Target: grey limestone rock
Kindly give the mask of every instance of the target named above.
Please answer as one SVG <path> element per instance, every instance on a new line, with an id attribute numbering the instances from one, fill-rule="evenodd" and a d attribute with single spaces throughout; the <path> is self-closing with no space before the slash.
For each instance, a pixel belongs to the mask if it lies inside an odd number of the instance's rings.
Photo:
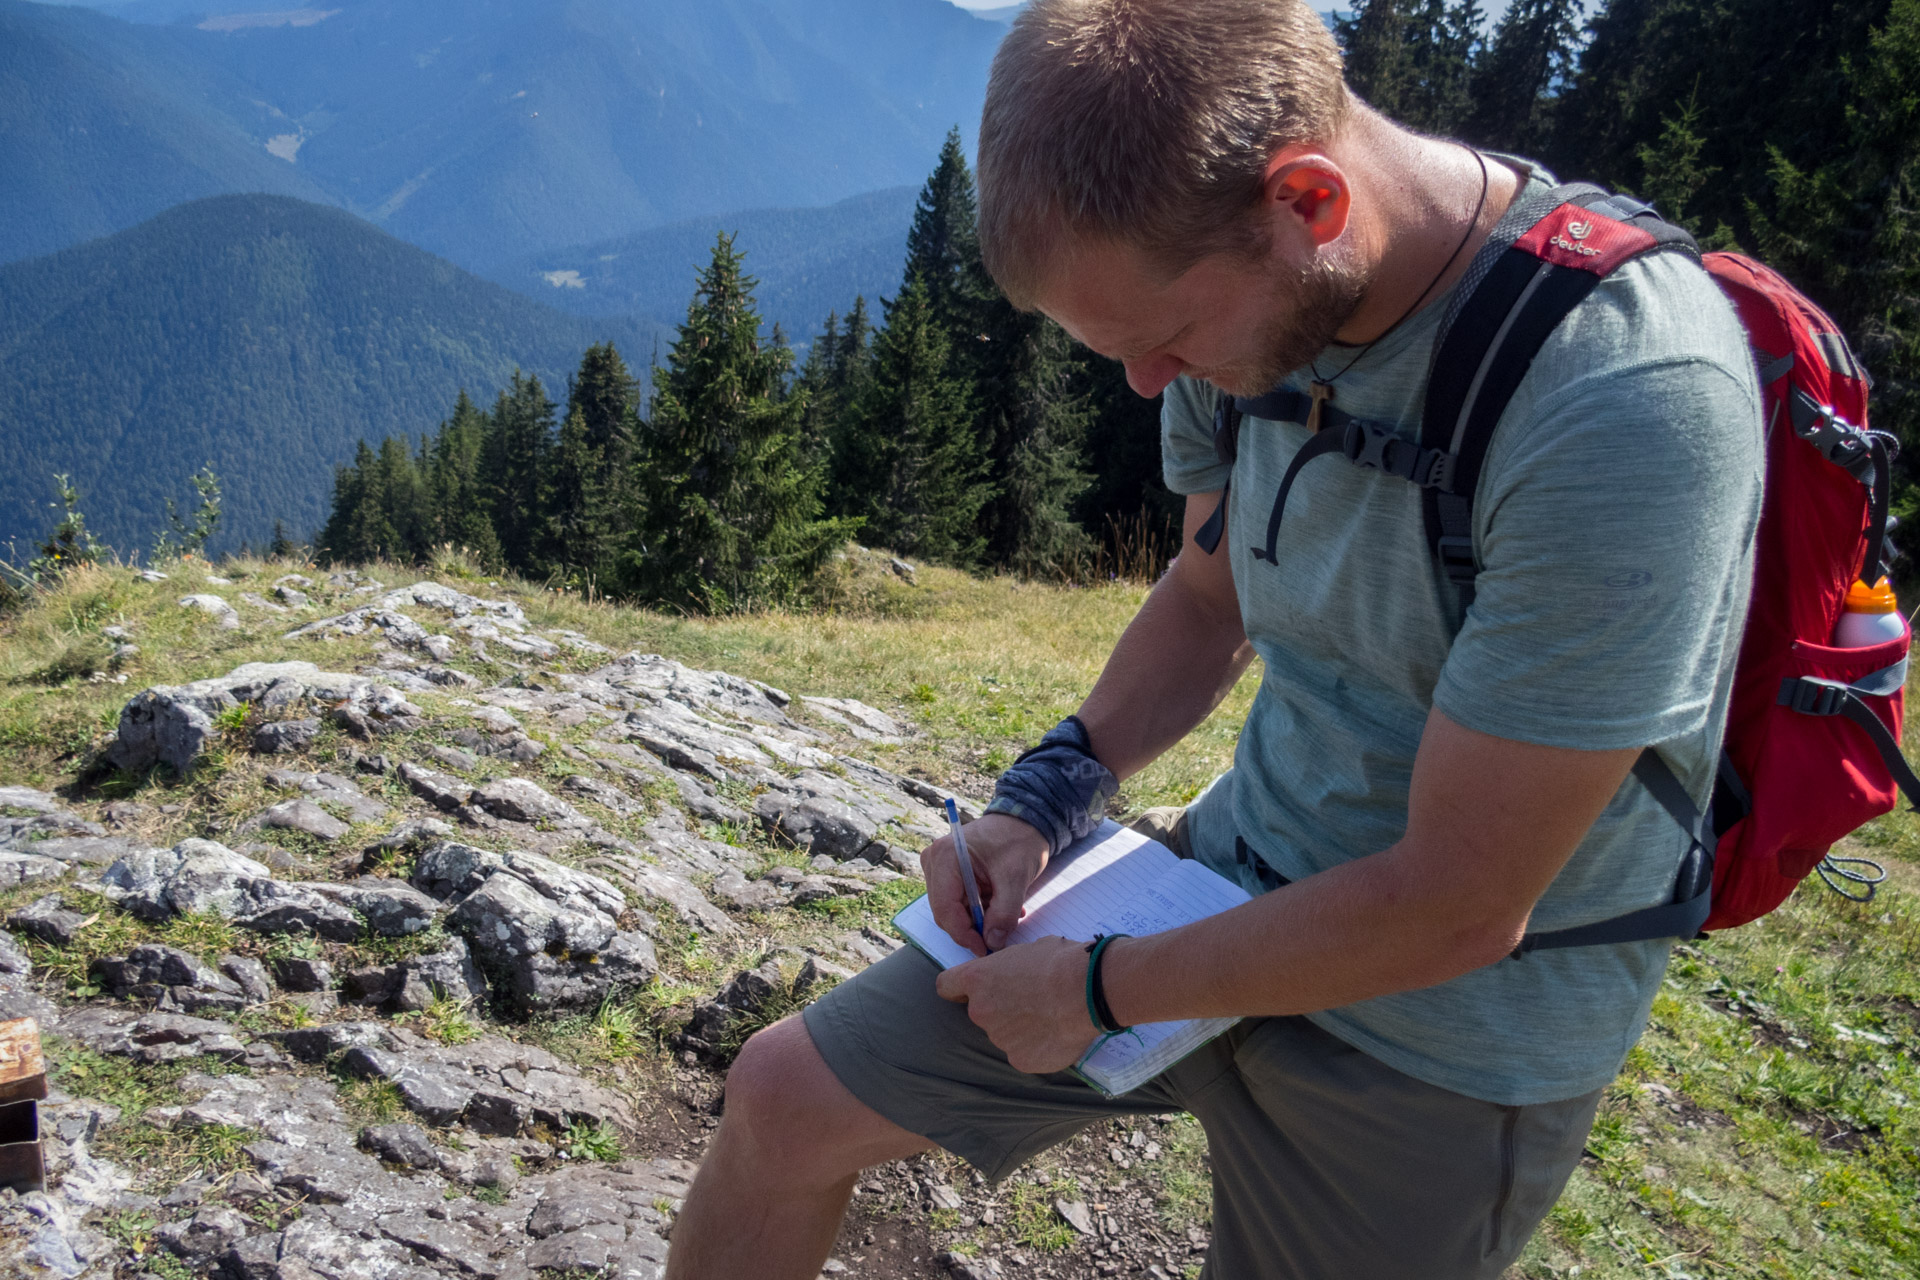
<path id="1" fill-rule="evenodd" d="M 239 955 L 229 954 L 221 957 L 219 967 L 221 974 L 237 985 L 248 1003 L 265 1003 L 273 997 L 273 986 L 266 966 L 256 959 Z"/>
<path id="2" fill-rule="evenodd" d="M 436 744 L 425 747 L 425 754 L 445 768 L 463 772 L 471 772 L 480 768 L 480 759 L 476 756 L 460 749 Z"/>
<path id="3" fill-rule="evenodd" d="M 304 796 L 277 803 L 259 814 L 246 825 L 250 828 L 287 830 L 307 834 L 328 842 L 335 841 L 350 833 L 351 825 L 332 816 Z"/>
<path id="4" fill-rule="evenodd" d="M 505 862 L 503 855 L 456 841 L 445 841 L 430 846 L 417 858 L 412 883 L 431 896 L 442 900 L 470 893 Z"/>
<path id="5" fill-rule="evenodd" d="M 437 772 L 406 761 L 399 766 L 399 774 L 416 795 L 443 811 L 453 812 L 465 805 L 473 792 L 472 786 L 455 777 Z"/>
<path id="6" fill-rule="evenodd" d="M 233 1036 L 229 1024 L 172 1013 L 154 1013 L 141 1018 L 127 1030 L 127 1038 L 132 1048 L 132 1056 L 141 1061 L 156 1064 L 201 1056 L 215 1056 L 235 1059 L 245 1057 L 246 1047 Z"/>
<path id="7" fill-rule="evenodd" d="M 475 1005 L 485 1003 L 487 988 L 464 939 L 453 938 L 444 950 L 388 965 L 355 970 L 344 976 L 343 991 L 349 1001 L 412 1012 L 428 1008 L 437 997 Z"/>
<path id="8" fill-rule="evenodd" d="M 306 662 L 248 663 L 223 676 L 180 686 L 154 686 L 135 695 L 122 710 L 116 739 L 106 755 L 111 763 L 130 772 L 143 773 L 157 764 L 166 764 L 178 773 L 187 773 L 217 734 L 213 717 L 243 702 L 273 711 L 304 699 L 392 709 L 398 695 L 389 690 L 382 691 L 367 677 L 325 672 Z"/>
<path id="9" fill-rule="evenodd" d="M 680 1047 L 706 1058 L 719 1058 L 735 1023 L 762 1010 L 770 1000 L 791 990 L 776 961 L 769 959 L 755 969 L 738 972 L 716 995 L 697 1004 L 693 1015 L 677 1040 Z"/>
<path id="10" fill-rule="evenodd" d="M 361 1134 L 361 1145 L 369 1152 L 385 1162 L 418 1169 L 434 1169 L 440 1166 L 439 1152 L 425 1130 L 414 1124 L 401 1123 L 370 1127 Z"/>
<path id="11" fill-rule="evenodd" d="M 7 922 L 9 927 L 17 931 L 27 933 L 53 945 L 64 946 L 71 943 L 87 921 L 80 913 L 67 908 L 60 895 L 50 894 L 40 898 L 10 916 Z"/>
<path id="12" fill-rule="evenodd" d="M 261 754 L 284 754 L 306 750 L 320 731 L 320 722 L 316 717 L 271 722 L 260 726 L 252 734 L 252 746 L 254 751 Z"/>
<path id="13" fill-rule="evenodd" d="M 204 1206 L 188 1220 L 164 1225 L 155 1232 L 156 1241 L 181 1258 L 198 1262 L 223 1254 L 248 1234 L 255 1224 L 224 1203 Z"/>
<path id="14" fill-rule="evenodd" d="M 322 960 L 297 957 L 287 957 L 274 961 L 273 970 L 282 988 L 294 992 L 317 992 L 331 989 L 334 984 L 333 972 L 330 964 Z"/>
<path id="15" fill-rule="evenodd" d="M 235 1009 L 242 1004 L 243 991 L 238 984 L 205 964 L 189 952 L 163 944 L 147 943 L 134 947 L 123 957 L 105 957 L 94 962 L 93 971 L 105 988 L 114 995 L 156 999 L 162 994 L 160 988 L 183 988 L 197 992 L 229 997 Z"/>
<path id="16" fill-rule="evenodd" d="M 216 595 L 201 593 L 182 597 L 178 602 L 180 607 L 194 610 L 210 615 L 222 629 L 236 629 L 241 625 L 238 613 L 228 601 Z"/>
<path id="17" fill-rule="evenodd" d="M 15 977 L 23 977 L 30 974 L 32 970 L 31 960 L 26 951 L 10 933 L 0 932 L 0 975 Z"/>
<path id="18" fill-rule="evenodd" d="M 649 812 L 649 806 L 616 787 L 583 775 L 576 774 L 568 777 L 562 785 L 562 789 L 572 794 L 596 803 L 622 817 L 643 815 Z"/>
<path id="19" fill-rule="evenodd" d="M 49 815 L 65 813 L 64 808 L 55 797 L 45 792 L 22 786 L 0 786 L 0 807 L 25 810 L 35 813 Z"/>
<path id="20" fill-rule="evenodd" d="M 587 822 L 575 809 L 530 781 L 518 778 L 508 778 L 487 783 L 474 791 L 470 803 L 483 810 L 505 820 L 532 824 L 540 822 L 584 826 Z"/>
<path id="21" fill-rule="evenodd" d="M 65 877 L 70 869 L 68 865 L 56 859 L 14 852 L 0 852 L 0 890 L 43 882 L 56 881 Z"/>
<path id="22" fill-rule="evenodd" d="M 767 826 L 806 850 L 827 855 L 838 861 L 858 857 L 875 844 L 877 825 L 840 800 L 817 792 L 786 793 L 769 790 L 756 800 L 755 812 Z"/>
<path id="23" fill-rule="evenodd" d="M 440 905 L 419 891 L 395 880 L 370 877 L 346 883 L 312 883 L 309 887 L 320 895 L 357 912 L 364 917 L 371 932 L 378 937 L 406 937 L 432 926 Z"/>
<path id="24" fill-rule="evenodd" d="M 350 1049 L 358 1047 L 392 1047 L 396 1042 L 387 1024 L 376 1021 L 364 1022 L 338 1022 L 274 1033 L 271 1038 L 278 1040 L 294 1058 L 306 1063 L 322 1063 Z"/>

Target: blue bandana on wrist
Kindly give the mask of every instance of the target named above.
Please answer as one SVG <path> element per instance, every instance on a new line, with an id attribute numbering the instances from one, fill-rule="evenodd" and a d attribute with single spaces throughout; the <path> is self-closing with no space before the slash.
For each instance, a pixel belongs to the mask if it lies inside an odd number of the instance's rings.
<path id="1" fill-rule="evenodd" d="M 1058 853 L 1097 828 L 1104 819 L 1106 804 L 1118 791 L 1117 778 L 1092 755 L 1089 734 L 1078 716 L 1068 716 L 1000 776 L 986 813 L 1003 813 L 1029 823 L 1046 838 L 1052 853 Z"/>

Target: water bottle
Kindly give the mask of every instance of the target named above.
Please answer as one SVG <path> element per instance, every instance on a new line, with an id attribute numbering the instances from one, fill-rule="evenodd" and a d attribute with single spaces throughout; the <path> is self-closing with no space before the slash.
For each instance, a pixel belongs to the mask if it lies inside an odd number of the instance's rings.
<path id="1" fill-rule="evenodd" d="M 1873 587 L 1857 580 L 1850 589 L 1832 640 L 1832 647 L 1843 649 L 1867 648 L 1903 638 L 1907 635 L 1907 629 L 1888 579 L 1883 577 Z"/>

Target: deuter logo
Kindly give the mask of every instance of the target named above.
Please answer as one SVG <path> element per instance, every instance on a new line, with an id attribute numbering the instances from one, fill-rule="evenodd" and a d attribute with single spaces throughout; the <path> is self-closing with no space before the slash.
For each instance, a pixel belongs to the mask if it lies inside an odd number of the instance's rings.
<path id="1" fill-rule="evenodd" d="M 1594 257 L 1602 256 L 1602 251 L 1587 246 L 1583 243 L 1593 232 L 1596 226 L 1593 221 L 1567 223 L 1566 232 L 1573 238 L 1569 240 L 1559 235 L 1552 236 L 1549 242 L 1554 246 L 1583 256 Z"/>

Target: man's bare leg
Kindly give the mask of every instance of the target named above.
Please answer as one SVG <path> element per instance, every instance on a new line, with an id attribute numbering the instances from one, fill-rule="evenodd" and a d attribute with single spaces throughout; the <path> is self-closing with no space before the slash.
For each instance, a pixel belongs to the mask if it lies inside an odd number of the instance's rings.
<path id="1" fill-rule="evenodd" d="M 818 1053 L 801 1019 L 795 1015 L 757 1034 L 744 1047 L 727 1076 L 725 1113 L 672 1230 L 667 1280 L 815 1280 L 828 1257 L 860 1170 L 929 1149 L 935 1144 L 892 1123 L 863 1104 L 843 1086 Z"/>

